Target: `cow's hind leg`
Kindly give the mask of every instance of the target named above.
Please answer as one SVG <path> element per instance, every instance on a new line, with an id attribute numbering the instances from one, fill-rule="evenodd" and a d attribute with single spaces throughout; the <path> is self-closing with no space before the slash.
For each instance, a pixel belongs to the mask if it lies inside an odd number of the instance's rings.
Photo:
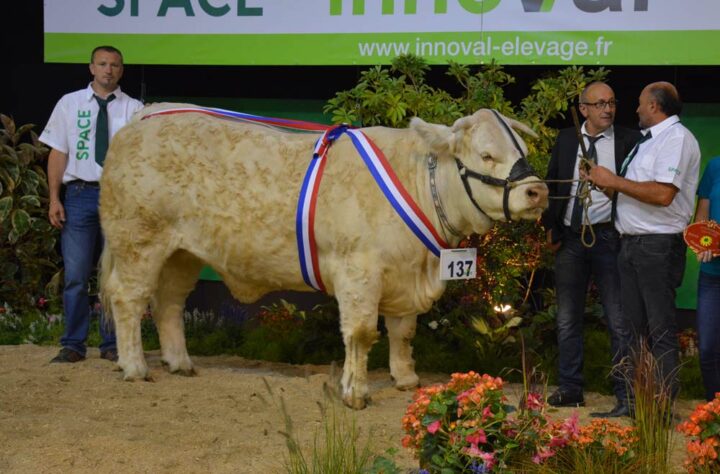
<path id="1" fill-rule="evenodd" d="M 162 360 L 170 372 L 188 376 L 196 374 L 186 348 L 183 315 L 185 300 L 194 287 L 198 279 L 203 263 L 191 254 L 182 250 L 176 252 L 168 258 L 161 271 L 158 285 L 153 298 L 153 318 L 158 332 L 161 348 Z"/>
<path id="2" fill-rule="evenodd" d="M 369 278 L 365 275 L 361 278 L 351 278 L 340 285 L 336 284 L 336 297 L 340 308 L 341 327 L 345 348 L 345 358 L 342 379 L 341 378 L 343 400 L 346 405 L 355 409 L 364 409 L 368 401 L 367 366 L 368 354 L 372 346 L 377 340 L 379 336 L 377 329 L 379 292 L 374 283 L 367 283 L 378 278 Z"/>
<path id="3" fill-rule="evenodd" d="M 118 366 L 124 371 L 124 380 L 149 379 L 148 370 L 143 351 L 141 332 L 141 319 L 143 311 L 149 301 L 157 276 L 157 271 L 153 272 L 150 257 L 143 261 L 138 260 L 118 262 L 112 262 L 111 254 L 107 250 L 103 255 L 103 272 L 107 272 L 103 278 L 104 282 L 102 286 L 103 299 L 109 304 L 115 327 L 118 353 Z"/>
<path id="4" fill-rule="evenodd" d="M 410 389 L 418 386 L 419 379 L 415 371 L 415 362 L 412 356 L 412 348 L 411 343 L 416 331 L 417 316 L 415 315 L 400 317 L 385 317 L 385 324 L 388 331 L 389 343 L 389 364 L 391 374 L 395 382 L 396 388 L 403 390 Z"/>

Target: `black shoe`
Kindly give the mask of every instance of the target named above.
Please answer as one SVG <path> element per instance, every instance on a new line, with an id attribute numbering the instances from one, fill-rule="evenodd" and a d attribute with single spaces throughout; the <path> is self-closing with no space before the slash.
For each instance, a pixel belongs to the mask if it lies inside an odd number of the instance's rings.
<path id="1" fill-rule="evenodd" d="M 114 349 L 108 349 L 108 350 L 101 352 L 100 357 L 102 359 L 108 360 L 112 362 L 117 362 L 118 360 L 118 355 L 116 350 Z"/>
<path id="2" fill-rule="evenodd" d="M 582 391 L 576 392 L 572 392 L 558 389 L 548 397 L 547 402 L 550 405 L 554 407 L 580 407 L 585 405 L 584 399 Z"/>
<path id="3" fill-rule="evenodd" d="M 84 360 L 85 356 L 73 350 L 67 348 L 63 348 L 59 351 L 58 355 L 51 360 L 50 363 L 75 363 Z"/>
<path id="4" fill-rule="evenodd" d="M 608 412 L 594 412 L 590 414 L 591 417 L 598 418 L 614 418 L 626 416 L 631 416 L 631 412 L 629 407 L 627 403 L 623 402 L 618 402 L 612 410 Z"/>

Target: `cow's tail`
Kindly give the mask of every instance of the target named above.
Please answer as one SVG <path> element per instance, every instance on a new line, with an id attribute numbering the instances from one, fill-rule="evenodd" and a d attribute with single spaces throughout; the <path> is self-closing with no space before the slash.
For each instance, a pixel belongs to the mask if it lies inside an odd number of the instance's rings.
<path id="1" fill-rule="evenodd" d="M 110 277 L 113 272 L 114 266 L 114 258 L 109 246 L 106 244 L 103 249 L 100 262 L 99 271 L 99 290 L 100 298 L 103 309 L 106 324 L 114 324 L 111 300 L 112 287 L 109 283 Z"/>

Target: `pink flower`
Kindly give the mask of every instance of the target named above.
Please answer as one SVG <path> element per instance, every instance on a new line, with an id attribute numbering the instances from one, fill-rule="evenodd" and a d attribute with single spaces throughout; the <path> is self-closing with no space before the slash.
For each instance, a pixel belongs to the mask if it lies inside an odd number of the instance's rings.
<path id="1" fill-rule="evenodd" d="M 563 422 L 562 427 L 562 431 L 569 437 L 576 438 L 580 433 L 579 420 L 579 416 L 576 410 L 572 415 Z"/>
<path id="2" fill-rule="evenodd" d="M 483 409 L 482 414 L 482 420 L 483 422 L 487 420 L 489 418 L 493 417 L 494 414 L 493 413 L 490 406 L 487 406 Z"/>
<path id="3" fill-rule="evenodd" d="M 555 451 L 549 449 L 544 447 L 540 447 L 537 452 L 532 459 L 533 463 L 538 464 L 542 464 L 546 459 L 551 457 L 555 455 Z"/>
<path id="4" fill-rule="evenodd" d="M 480 450 L 476 444 L 471 444 L 471 446 L 463 450 L 468 456 L 477 458 L 478 457 L 483 457 L 481 456 L 486 453 Z"/>
<path id="5" fill-rule="evenodd" d="M 544 405 L 543 399 L 539 393 L 529 392 L 526 398 L 526 407 L 530 410 L 537 411 L 542 409 Z"/>
<path id="6" fill-rule="evenodd" d="M 433 434 L 435 434 L 439 429 L 442 423 L 438 420 L 428 425 L 427 429 L 428 433 Z"/>
<path id="7" fill-rule="evenodd" d="M 466 437 L 466 441 L 470 443 L 475 445 L 480 444 L 484 444 L 487 442 L 487 438 L 486 434 L 484 430 L 480 429 L 473 434 Z"/>
<path id="8" fill-rule="evenodd" d="M 491 452 L 482 452 L 480 453 L 480 457 L 484 462 L 485 466 L 488 470 L 492 470 L 496 463 L 495 456 L 495 454 Z"/>

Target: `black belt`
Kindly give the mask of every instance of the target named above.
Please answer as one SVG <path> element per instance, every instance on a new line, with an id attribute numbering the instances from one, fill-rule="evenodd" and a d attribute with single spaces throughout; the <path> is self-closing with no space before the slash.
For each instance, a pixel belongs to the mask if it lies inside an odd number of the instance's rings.
<path id="1" fill-rule="evenodd" d="M 615 228 L 614 223 L 612 222 L 601 222 L 603 223 L 599 223 L 593 224 L 589 226 L 583 226 L 586 227 L 590 227 L 595 231 L 600 231 L 610 229 L 614 230 Z M 578 234 L 582 231 L 582 227 L 580 232 L 573 232 L 570 226 L 565 226 L 568 231 Z"/>
<path id="2" fill-rule="evenodd" d="M 66 183 L 66 186 L 73 185 L 80 185 L 92 187 L 99 187 L 99 182 L 95 181 L 94 182 L 86 181 L 80 179 L 76 179 Z"/>

